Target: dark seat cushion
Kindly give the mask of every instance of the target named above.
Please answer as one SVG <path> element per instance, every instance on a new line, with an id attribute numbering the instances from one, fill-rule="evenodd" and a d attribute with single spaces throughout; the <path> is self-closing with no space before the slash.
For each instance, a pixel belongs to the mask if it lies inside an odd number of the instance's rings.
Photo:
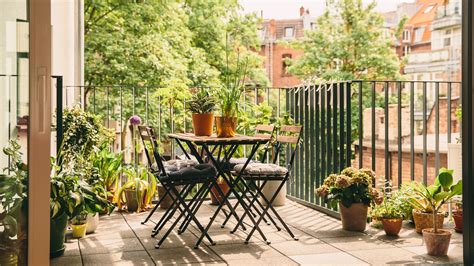
<path id="1" fill-rule="evenodd" d="M 174 172 L 170 172 L 167 176 L 161 178 L 162 181 L 189 181 L 196 180 L 194 181 L 203 180 L 207 180 L 213 178 L 217 175 L 217 170 L 212 165 L 208 164 L 197 164 L 197 165 L 180 169 L 180 170 Z"/>

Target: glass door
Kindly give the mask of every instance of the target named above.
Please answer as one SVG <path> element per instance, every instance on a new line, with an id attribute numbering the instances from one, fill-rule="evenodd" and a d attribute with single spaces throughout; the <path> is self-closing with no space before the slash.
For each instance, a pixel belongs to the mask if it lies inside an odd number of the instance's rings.
<path id="1" fill-rule="evenodd" d="M 0 155 L 0 167 L 3 171 L 0 176 L 0 254 L 0 265 L 25 265 L 27 261 L 28 217 L 28 186 L 27 163 L 28 143 L 27 138 L 29 107 L 29 39 L 28 6 L 27 0 L 0 0 L 0 96 L 0 144 L 3 151 Z"/>

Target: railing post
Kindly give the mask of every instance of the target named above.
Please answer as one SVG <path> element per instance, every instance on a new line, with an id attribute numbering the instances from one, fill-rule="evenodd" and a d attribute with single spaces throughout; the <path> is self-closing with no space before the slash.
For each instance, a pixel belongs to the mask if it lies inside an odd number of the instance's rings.
<path id="1" fill-rule="evenodd" d="M 54 76 L 52 77 L 56 79 L 56 132 L 56 144 L 57 154 L 59 153 L 63 139 L 63 77 L 61 76 Z"/>

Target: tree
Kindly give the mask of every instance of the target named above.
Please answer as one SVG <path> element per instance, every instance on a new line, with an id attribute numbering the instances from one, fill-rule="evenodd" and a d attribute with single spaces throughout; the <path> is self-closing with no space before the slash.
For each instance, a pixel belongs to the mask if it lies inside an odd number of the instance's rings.
<path id="1" fill-rule="evenodd" d="M 304 79 L 333 80 L 347 80 L 360 79 L 365 80 L 398 78 L 401 64 L 392 46 L 393 42 L 383 25 L 384 21 L 381 15 L 373 10 L 377 6 L 375 1 L 365 6 L 362 0 L 327 0 L 325 13 L 316 20 L 316 29 L 307 32 L 302 40 L 293 45 L 303 50 L 304 54 L 298 59 L 293 61 L 288 71 Z M 394 34 L 399 35 L 399 31 Z M 405 18 L 402 23 L 406 22 Z"/>

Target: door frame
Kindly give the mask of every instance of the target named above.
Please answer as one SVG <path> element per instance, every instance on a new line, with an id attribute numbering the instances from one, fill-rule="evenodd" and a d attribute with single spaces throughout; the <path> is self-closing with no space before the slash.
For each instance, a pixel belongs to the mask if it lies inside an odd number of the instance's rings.
<path id="1" fill-rule="evenodd" d="M 29 111 L 28 144 L 29 186 L 28 199 L 29 203 L 28 212 L 28 265 L 49 265 L 50 243 L 50 176 L 51 118 L 51 0 L 29 0 L 29 53 L 30 57 L 29 64 Z"/>

